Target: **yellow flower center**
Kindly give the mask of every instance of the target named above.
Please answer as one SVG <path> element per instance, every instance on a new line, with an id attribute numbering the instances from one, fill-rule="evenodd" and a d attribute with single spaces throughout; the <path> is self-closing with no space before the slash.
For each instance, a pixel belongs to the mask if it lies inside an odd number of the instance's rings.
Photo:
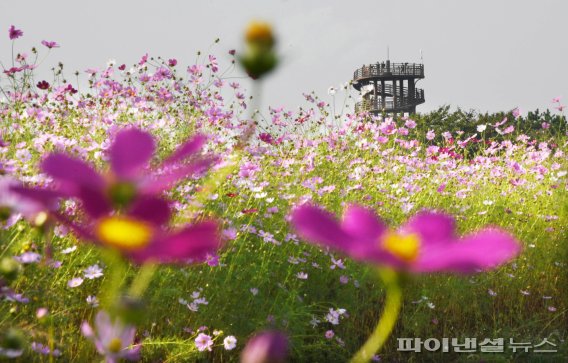
<path id="1" fill-rule="evenodd" d="M 122 348 L 122 341 L 118 338 L 113 338 L 109 343 L 108 348 L 109 352 L 114 353 L 118 353 Z"/>
<path id="2" fill-rule="evenodd" d="M 96 227 L 96 236 L 105 244 L 124 250 L 135 250 L 146 246 L 150 241 L 153 235 L 153 230 L 148 224 L 128 217 L 118 216 L 114 216 L 112 217 L 107 217 L 100 220 Z"/>
<path id="3" fill-rule="evenodd" d="M 411 262 L 415 260 L 418 256 L 419 251 L 420 247 L 420 242 L 419 237 L 415 234 L 402 234 L 395 232 L 388 232 L 382 240 L 382 247 L 397 257 L 407 262 Z"/>

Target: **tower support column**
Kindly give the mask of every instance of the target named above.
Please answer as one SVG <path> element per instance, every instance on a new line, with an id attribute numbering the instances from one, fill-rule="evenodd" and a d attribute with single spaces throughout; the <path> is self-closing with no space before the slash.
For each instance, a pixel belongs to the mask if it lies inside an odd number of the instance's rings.
<path id="1" fill-rule="evenodd" d="M 381 109 L 385 109 L 386 107 L 385 87 L 385 80 L 383 79 L 381 79 Z"/>
<path id="2" fill-rule="evenodd" d="M 374 96 L 372 109 L 375 110 L 378 108 L 378 103 L 377 99 L 378 93 L 377 89 L 378 85 L 377 86 L 377 82 L 375 79 L 373 86 L 373 88 Z"/>
<path id="3" fill-rule="evenodd" d="M 396 79 L 393 79 L 392 83 L 393 85 L 392 89 L 393 97 L 393 105 L 395 109 L 396 109 L 398 102 L 398 92 L 397 85 L 398 83 Z"/>

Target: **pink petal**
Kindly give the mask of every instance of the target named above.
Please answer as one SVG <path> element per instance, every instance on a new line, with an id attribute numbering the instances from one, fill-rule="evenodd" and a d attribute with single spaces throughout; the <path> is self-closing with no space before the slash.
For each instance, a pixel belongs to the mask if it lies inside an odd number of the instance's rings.
<path id="1" fill-rule="evenodd" d="M 140 186 L 140 190 L 143 192 L 152 194 L 159 193 L 174 186 L 178 182 L 182 179 L 189 177 L 194 174 L 200 173 L 208 169 L 216 160 L 216 158 L 207 158 L 205 159 L 199 160 L 188 165 L 181 166 L 168 171 L 162 175 L 158 176 L 154 179 L 145 180 Z"/>
<path id="2" fill-rule="evenodd" d="M 94 336 L 94 332 L 90 325 L 89 326 L 88 322 L 84 321 L 81 325 L 81 331 L 83 335 L 87 338 L 93 338 Z"/>
<path id="3" fill-rule="evenodd" d="M 514 237 L 506 232 L 496 228 L 483 230 L 465 237 L 457 241 L 430 245 L 423 250 L 419 259 L 413 267 L 413 270 L 417 272 L 428 272 L 443 271 L 463 273 L 470 273 L 494 268 L 509 261 L 520 253 L 521 247 Z"/>
<path id="4" fill-rule="evenodd" d="M 116 175 L 122 178 L 129 178 L 135 176 L 148 164 L 154 152 L 155 146 L 152 136 L 148 133 L 135 128 L 131 128 L 119 132 L 110 148 L 110 156 L 112 169 Z"/>
<path id="5" fill-rule="evenodd" d="M 356 239 L 369 241 L 376 244 L 380 236 L 387 228 L 383 222 L 377 217 L 373 211 L 357 205 L 351 205 L 345 210 L 342 223 L 342 229 Z"/>
<path id="6" fill-rule="evenodd" d="M 10 187 L 10 190 L 26 199 L 39 203 L 46 208 L 51 210 L 56 208 L 57 204 L 57 200 L 63 196 L 62 194 L 52 190 L 37 187 L 33 188 L 17 185 Z"/>
<path id="7" fill-rule="evenodd" d="M 156 197 L 146 196 L 135 200 L 128 214 L 133 217 L 158 225 L 166 224 L 169 220 L 171 215 L 169 204 L 164 200 Z"/>
<path id="8" fill-rule="evenodd" d="M 167 263 L 177 262 L 182 263 L 191 260 L 196 260 L 201 261 L 205 259 L 207 254 L 213 253 L 221 246 L 221 240 L 218 231 L 217 223 L 213 221 L 206 221 L 188 227 L 176 233 L 162 238 L 155 241 L 144 250 L 133 253 L 132 257 L 135 261 L 140 262 L 151 260 Z"/>
<path id="9" fill-rule="evenodd" d="M 105 182 L 101 176 L 89 165 L 81 160 L 73 158 L 61 153 L 50 154 L 42 163 L 41 166 L 42 170 L 58 181 L 62 182 L 73 189 L 71 192 L 76 192 L 77 187 L 85 185 L 97 188 L 101 188 L 104 186 Z"/>
<path id="10" fill-rule="evenodd" d="M 297 208 L 292 212 L 291 217 L 292 223 L 299 234 L 304 238 L 312 242 L 316 242 L 322 245 L 336 248 L 341 250 L 346 251 L 351 237 L 341 228 L 339 222 L 330 213 L 312 205 L 304 205 Z"/>
<path id="11" fill-rule="evenodd" d="M 98 188 L 92 188 L 87 186 L 83 186 L 76 192 L 76 196 L 81 200 L 83 208 L 90 216 L 94 218 L 98 218 L 110 212 L 112 208 L 107 196 L 104 192 L 104 189 Z"/>
<path id="12" fill-rule="evenodd" d="M 164 161 L 164 165 L 176 163 L 182 161 L 193 154 L 197 153 L 203 146 L 207 140 L 207 136 L 199 134 L 195 135 L 179 147 Z"/>
<path id="13" fill-rule="evenodd" d="M 455 223 L 454 218 L 448 215 L 432 211 L 426 211 L 418 213 L 409 220 L 400 230 L 409 233 L 416 233 L 420 236 L 420 240 L 425 244 L 438 243 L 454 239 Z"/>

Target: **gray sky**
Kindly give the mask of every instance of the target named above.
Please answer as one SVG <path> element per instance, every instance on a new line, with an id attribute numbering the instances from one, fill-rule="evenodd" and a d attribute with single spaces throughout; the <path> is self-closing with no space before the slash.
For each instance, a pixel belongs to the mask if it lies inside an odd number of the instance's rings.
<path id="1" fill-rule="evenodd" d="M 445 104 L 484 111 L 508 110 L 518 106 L 525 110 L 550 107 L 552 97 L 568 95 L 568 43 L 567 34 L 568 0 L 488 0 L 466 1 L 455 0 L 325 1 L 318 0 L 246 1 L 225 0 L 181 1 L 170 0 L 152 1 L 95 1 L 57 0 L 53 1 L 0 1 L 0 60 L 6 65 L 10 58 L 9 26 L 13 24 L 24 31 L 24 37 L 17 40 L 16 49 L 29 52 L 29 48 L 44 39 L 57 41 L 62 47 L 53 51 L 42 67 L 41 75 L 59 60 L 65 63 L 67 74 L 91 67 L 103 67 L 110 57 L 128 65 L 137 61 L 145 53 L 166 58 L 176 57 L 184 68 L 195 61 L 195 51 L 211 52 L 221 59 L 229 59 L 227 50 L 242 47 L 242 30 L 250 19 L 264 19 L 272 22 L 279 37 L 279 52 L 283 59 L 280 69 L 265 82 L 263 104 L 295 109 L 304 103 L 302 92 L 314 91 L 328 101 L 327 88 L 349 80 L 355 69 L 363 64 L 385 59 L 387 44 L 390 48 L 390 59 L 395 62 L 420 62 L 420 48 L 424 55 L 426 78 L 417 84 L 425 90 L 426 102 L 417 111 L 428 111 Z M 221 43 L 210 48 L 216 37 L 221 38 Z"/>

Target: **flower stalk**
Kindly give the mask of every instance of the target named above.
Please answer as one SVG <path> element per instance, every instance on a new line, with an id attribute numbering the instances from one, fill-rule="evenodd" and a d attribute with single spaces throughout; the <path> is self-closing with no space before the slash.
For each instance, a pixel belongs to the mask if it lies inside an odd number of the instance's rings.
<path id="1" fill-rule="evenodd" d="M 379 274 L 386 288 L 386 293 L 385 306 L 383 312 L 375 329 L 364 344 L 349 362 L 354 363 L 360 363 L 369 362 L 373 356 L 380 351 L 390 335 L 398 318 L 402 304 L 402 291 L 398 279 L 398 274 L 394 271 L 390 269 L 379 269 Z"/>

